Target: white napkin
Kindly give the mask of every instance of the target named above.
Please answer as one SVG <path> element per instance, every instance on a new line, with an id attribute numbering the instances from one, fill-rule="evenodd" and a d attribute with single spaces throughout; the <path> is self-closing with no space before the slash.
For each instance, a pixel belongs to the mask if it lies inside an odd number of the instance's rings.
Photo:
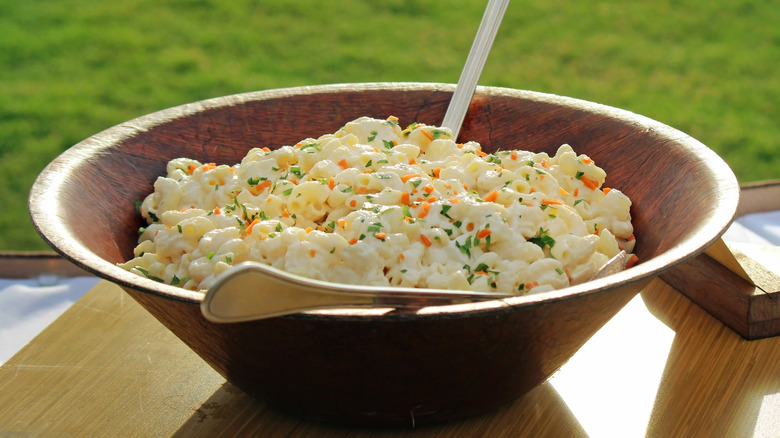
<path id="1" fill-rule="evenodd" d="M 34 279 L 0 279 L 0 365 L 4 363 L 58 317 L 85 293 L 98 283 L 99 279 L 95 277 L 85 277 L 63 278 L 52 275 L 43 275 Z"/>

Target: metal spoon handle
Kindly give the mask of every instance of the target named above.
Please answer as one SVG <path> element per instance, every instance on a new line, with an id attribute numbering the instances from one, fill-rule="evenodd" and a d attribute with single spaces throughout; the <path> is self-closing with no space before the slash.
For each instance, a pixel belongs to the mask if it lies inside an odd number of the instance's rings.
<path id="1" fill-rule="evenodd" d="M 480 76 L 505 12 L 510 0 L 489 0 L 484 14 L 449 106 L 441 125 L 452 130 L 453 139 L 457 139 L 461 127 L 474 93 Z"/>

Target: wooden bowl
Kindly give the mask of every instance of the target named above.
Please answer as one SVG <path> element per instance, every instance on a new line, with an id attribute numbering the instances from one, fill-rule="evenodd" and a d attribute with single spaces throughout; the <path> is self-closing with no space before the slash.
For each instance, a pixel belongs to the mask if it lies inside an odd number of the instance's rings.
<path id="1" fill-rule="evenodd" d="M 80 142 L 55 159 L 41 174 L 32 189 L 29 205 L 33 222 L 44 239 L 57 251 L 77 265 L 119 285 L 232 384 L 270 405 L 321 420 L 369 424 L 416 424 L 449 419 L 487 410 L 514 399 L 546 380 L 656 275 L 697 255 L 722 234 L 736 213 L 739 186 L 729 167 L 711 150 L 687 135 L 648 118 L 606 106 L 554 95 L 500 88 L 478 87 L 459 139 L 480 141 L 486 151 L 514 147 L 553 154 L 562 143 L 570 143 L 578 153 L 586 153 L 608 172 L 607 185 L 621 188 L 633 201 L 632 214 L 640 263 L 619 274 L 562 290 L 492 302 L 427 309 L 427 313 L 316 312 L 236 324 L 214 324 L 203 319 L 200 309 L 201 294 L 136 276 L 115 265 L 131 258 L 141 220 L 133 206 L 153 189 L 152 184 L 171 158 L 190 157 L 206 162 L 236 164 L 254 145 L 279 146 L 333 132 L 358 116 L 398 116 L 403 125 L 415 121 L 436 125 L 441 121 L 455 86 L 446 84 L 382 83 L 317 86 L 263 91 L 218 98 L 168 109 L 121 124 Z"/>

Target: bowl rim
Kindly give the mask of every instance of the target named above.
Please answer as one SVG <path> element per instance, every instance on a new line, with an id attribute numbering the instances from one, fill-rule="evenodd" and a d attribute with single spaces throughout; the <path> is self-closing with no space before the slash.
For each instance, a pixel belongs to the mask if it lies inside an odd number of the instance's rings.
<path id="1" fill-rule="evenodd" d="M 28 208 L 34 227 L 47 244 L 66 259 L 85 270 L 125 288 L 129 288 L 175 300 L 201 304 L 203 293 L 161 283 L 138 276 L 98 256 L 79 242 L 70 239 L 63 225 L 56 220 L 61 201 L 58 197 L 60 184 L 66 180 L 76 164 L 146 130 L 182 117 L 209 110 L 255 101 L 303 95 L 363 91 L 413 91 L 454 92 L 455 84 L 428 82 L 366 82 L 310 85 L 261 90 L 216 97 L 159 110 L 110 127 L 87 138 L 68 148 L 47 165 L 34 181 L 28 201 Z M 690 135 L 657 121 L 630 111 L 581 99 L 542 92 L 491 86 L 477 86 L 477 93 L 487 96 L 505 95 L 572 108 L 581 111 L 605 115 L 675 140 L 699 154 L 716 176 L 713 182 L 717 196 L 715 210 L 722 213 L 714 215 L 688 238 L 660 254 L 619 273 L 600 279 L 556 290 L 496 300 L 453 305 L 438 306 L 430 312 L 377 314 L 366 309 L 332 309 L 284 316 L 280 318 L 322 318 L 326 319 L 361 318 L 415 318 L 471 315 L 480 312 L 528 306 L 536 303 L 572 299 L 584 294 L 603 293 L 615 288 L 648 280 L 695 257 L 722 236 L 736 216 L 739 197 L 739 186 L 733 171 L 720 156 Z M 370 290 L 382 287 L 365 286 Z"/>

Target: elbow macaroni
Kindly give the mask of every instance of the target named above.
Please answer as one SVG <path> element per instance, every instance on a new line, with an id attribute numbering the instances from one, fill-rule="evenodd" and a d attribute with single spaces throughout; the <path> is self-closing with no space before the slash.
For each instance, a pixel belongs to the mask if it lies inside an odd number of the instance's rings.
<path id="1" fill-rule="evenodd" d="M 520 294 L 561 288 L 587 280 L 620 249 L 632 252 L 634 241 L 629 198 L 617 189 L 601 189 L 607 174 L 585 155 L 577 155 L 569 145 L 562 145 L 554 156 L 512 149 L 486 155 L 476 142 L 456 143 L 447 129 L 415 123 L 403 130 L 394 117 L 383 120 L 363 117 L 348 123 L 335 133 L 274 150 L 254 148 L 234 167 L 181 158 L 168 162 L 167 175 L 157 179 L 153 191 L 140 204 L 139 211 L 149 225 L 142 230 L 133 258 L 120 266 L 156 280 L 194 290 L 207 290 L 221 273 L 244 261 L 259 261 L 292 273 L 321 280 L 354 284 L 429 288 L 488 290 Z"/>

